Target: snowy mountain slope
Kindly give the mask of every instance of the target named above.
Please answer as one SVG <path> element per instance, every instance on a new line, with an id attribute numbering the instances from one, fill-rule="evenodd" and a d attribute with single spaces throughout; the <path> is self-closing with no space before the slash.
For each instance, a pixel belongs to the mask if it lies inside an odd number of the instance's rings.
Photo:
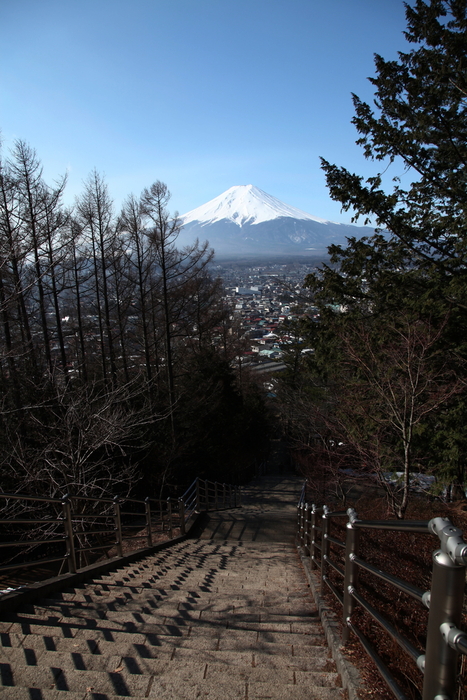
<path id="1" fill-rule="evenodd" d="M 346 238 L 353 236 L 357 238 L 374 234 L 373 229 L 337 223 L 315 217 L 282 202 L 276 198 L 251 185 L 233 187 L 209 202 L 189 212 L 181 217 L 184 227 L 178 239 L 178 246 L 190 245 L 197 237 L 202 241 L 207 239 L 218 255 L 227 256 L 250 255 L 294 255 L 325 254 L 330 244 L 346 244 Z"/>
<path id="2" fill-rule="evenodd" d="M 238 226 L 257 224 L 283 217 L 288 217 L 301 220 L 310 220 L 322 223 L 327 223 L 322 219 L 316 218 L 294 207 L 289 206 L 273 196 L 250 184 L 245 186 L 235 186 L 203 205 L 185 214 L 182 218 L 185 225 L 192 222 L 196 221 L 202 225 L 210 224 L 224 220 L 231 221 Z"/>

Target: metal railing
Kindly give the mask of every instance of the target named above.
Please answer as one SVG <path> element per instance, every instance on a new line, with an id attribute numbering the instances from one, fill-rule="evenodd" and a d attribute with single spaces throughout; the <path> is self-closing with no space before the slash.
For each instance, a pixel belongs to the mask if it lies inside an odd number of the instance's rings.
<path id="1" fill-rule="evenodd" d="M 196 478 L 179 500 L 180 524 L 182 534 L 185 534 L 186 523 L 195 512 L 233 508 L 240 506 L 240 490 L 239 486 L 203 480 Z"/>
<path id="2" fill-rule="evenodd" d="M 342 643 L 347 644 L 351 631 L 375 663 L 383 679 L 398 700 L 407 700 L 406 696 L 368 638 L 363 633 L 353 618 L 356 606 L 363 608 L 370 616 L 415 662 L 423 677 L 422 700 L 454 700 L 458 677 L 458 653 L 467 654 L 467 634 L 459 629 L 463 607 L 467 560 L 467 544 L 462 537 L 462 531 L 454 526 L 448 518 L 435 517 L 429 521 L 360 520 L 353 509 L 331 512 L 327 506 L 307 505 L 305 483 L 298 506 L 297 539 L 302 552 L 309 560 L 311 569 L 318 568 L 322 595 L 327 588 L 341 605 L 343 622 Z M 439 537 L 439 545 L 433 553 L 431 590 L 425 591 L 370 564 L 361 557 L 362 546 L 361 537 L 364 530 L 387 530 L 393 532 L 408 532 Z M 364 587 L 358 584 L 360 569 L 409 596 L 421 606 L 428 608 L 428 619 L 425 650 L 419 650 L 388 620 L 364 596 Z M 345 540 L 335 536 L 332 523 L 347 516 Z M 340 550 L 343 554 L 343 564 L 337 555 Z"/>
<path id="3" fill-rule="evenodd" d="M 0 550 L 1 555 L 0 575 L 22 569 L 56 564 L 60 575 L 67 569 L 69 573 L 74 573 L 89 563 L 89 555 L 103 549 L 106 554 L 118 557 L 154 544 L 156 539 L 173 539 L 178 533 L 185 536 L 190 518 L 200 511 L 236 507 L 240 504 L 239 487 L 196 479 L 179 500 L 170 497 L 166 499 L 96 498 L 66 494 L 61 498 L 48 498 L 18 494 L 0 493 Z"/>

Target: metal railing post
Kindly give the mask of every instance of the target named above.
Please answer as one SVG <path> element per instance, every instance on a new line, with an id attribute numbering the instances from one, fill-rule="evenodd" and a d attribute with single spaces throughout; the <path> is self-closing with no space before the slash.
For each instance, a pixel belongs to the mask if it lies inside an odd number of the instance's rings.
<path id="1" fill-rule="evenodd" d="M 151 519 L 151 515 L 150 500 L 148 496 L 145 500 L 145 513 L 146 517 L 147 537 L 147 545 L 148 547 L 152 546 L 152 542 Z"/>
<path id="2" fill-rule="evenodd" d="M 322 595 L 325 591 L 326 569 L 326 561 L 329 554 L 330 545 L 328 538 L 330 523 L 328 516 L 329 510 L 327 506 L 323 506 L 322 525 L 321 555 L 321 585 L 320 589 Z"/>
<path id="3" fill-rule="evenodd" d="M 299 503 L 297 510 L 297 539 L 300 546 L 304 545 L 303 544 L 301 534 L 302 531 L 301 528 L 302 512 L 303 504 Z"/>
<path id="4" fill-rule="evenodd" d="M 71 513 L 71 505 L 69 496 L 68 494 L 63 497 L 62 503 L 64 522 L 66 544 L 69 573 L 76 573 L 76 558 L 74 542 L 74 537 Z"/>
<path id="5" fill-rule="evenodd" d="M 186 534 L 185 513 L 185 505 L 183 499 L 180 497 L 178 500 L 179 508 L 180 528 L 180 532 L 181 536 Z"/>
<path id="6" fill-rule="evenodd" d="M 209 512 L 209 493 L 208 480 L 204 480 L 204 492 L 205 506 L 205 510 Z"/>
<path id="7" fill-rule="evenodd" d="M 316 518 L 317 508 L 315 504 L 312 504 L 311 515 L 311 535 L 310 558 L 310 568 L 312 569 L 317 566 L 316 561 L 316 549 L 315 545 L 316 541 Z"/>
<path id="8" fill-rule="evenodd" d="M 440 538 L 440 548 L 433 553 L 433 569 L 430 599 L 426 649 L 424 669 L 423 700 L 433 700 L 437 697 L 442 698 L 453 698 L 456 687 L 458 650 L 450 646 L 441 628 L 460 627 L 465 579 L 465 566 L 456 561 L 456 549 L 465 545 L 462 536 L 462 531 L 454 527 L 447 518 L 434 518 L 429 525 L 430 530 Z"/>
<path id="9" fill-rule="evenodd" d="M 300 509 L 300 542 L 302 549 L 305 545 L 305 514 L 306 504 L 302 503 Z"/>
<path id="10" fill-rule="evenodd" d="M 226 506 L 226 485 L 227 484 L 223 483 L 223 507 L 225 510 Z"/>
<path id="11" fill-rule="evenodd" d="M 117 556 L 122 557 L 123 553 L 122 540 L 123 540 L 121 523 L 120 504 L 119 501 L 118 496 L 114 496 L 114 518 L 115 522 L 116 542 Z"/>
<path id="12" fill-rule="evenodd" d="M 306 555 L 309 556 L 310 554 L 310 509 L 308 503 L 305 503 L 305 511 L 304 516 L 305 514 L 304 529 L 304 547 Z"/>
<path id="13" fill-rule="evenodd" d="M 214 485 L 215 487 L 215 510 L 217 510 L 219 509 L 218 504 L 218 482 L 216 481 Z"/>
<path id="14" fill-rule="evenodd" d="M 343 623 L 342 642 L 345 646 L 349 639 L 350 630 L 347 624 L 353 611 L 355 603 L 352 592 L 357 583 L 358 573 L 358 569 L 354 561 L 355 558 L 358 554 L 358 549 L 359 531 L 355 526 L 357 515 L 354 509 L 349 508 L 347 512 L 349 517 L 349 521 L 346 525 L 347 531 L 346 537 L 345 560 L 344 586 L 343 607 Z"/>
<path id="15" fill-rule="evenodd" d="M 198 476 L 196 479 L 196 499 L 195 510 L 199 513 L 202 509 L 201 505 L 200 490 L 200 481 Z"/>
<path id="16" fill-rule="evenodd" d="M 167 501 L 167 510 L 168 524 L 168 528 L 169 538 L 173 540 L 173 533 L 172 512 L 172 507 L 170 499 L 168 496 Z"/>
<path id="17" fill-rule="evenodd" d="M 232 490 L 232 486 L 233 485 L 229 484 L 229 508 L 232 508 L 233 506 Z"/>

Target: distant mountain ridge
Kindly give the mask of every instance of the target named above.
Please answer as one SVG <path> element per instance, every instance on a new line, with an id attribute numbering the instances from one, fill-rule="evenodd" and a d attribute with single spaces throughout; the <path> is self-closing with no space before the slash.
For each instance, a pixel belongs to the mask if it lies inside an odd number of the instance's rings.
<path id="1" fill-rule="evenodd" d="M 253 185 L 233 187 L 207 203 L 187 213 L 181 217 L 184 227 L 178 240 L 178 245 L 186 245 L 198 238 L 202 241 L 207 239 L 218 255 L 226 256 L 251 255 L 301 255 L 326 253 L 330 244 L 346 244 L 346 236 L 359 238 L 374 234 L 374 229 L 337 223 L 318 218 L 284 203 Z"/>

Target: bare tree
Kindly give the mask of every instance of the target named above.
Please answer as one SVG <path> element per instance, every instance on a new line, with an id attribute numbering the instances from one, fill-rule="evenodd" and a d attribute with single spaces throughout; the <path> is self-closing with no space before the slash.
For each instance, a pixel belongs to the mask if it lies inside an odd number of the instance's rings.
<path id="1" fill-rule="evenodd" d="M 29 242 L 24 230 L 22 212 L 22 200 L 18 179 L 14 174 L 9 163 L 0 162 L 0 205 L 1 297 L 3 326 L 6 354 L 12 375 L 15 376 L 17 359 L 26 357 L 30 363 L 29 369 L 36 377 L 38 372 L 38 364 L 33 341 L 27 304 L 28 283 L 24 274 L 24 266 L 30 252 Z M 13 332 L 16 326 L 17 333 Z"/>
<path id="2" fill-rule="evenodd" d="M 141 203 L 133 196 L 129 196 L 125 202 L 120 216 L 119 227 L 125 238 L 125 250 L 128 260 L 128 275 L 134 280 L 135 288 L 135 296 L 137 300 L 137 309 L 141 318 L 141 328 L 146 376 L 149 383 L 153 380 L 149 320 L 151 301 L 151 294 L 154 284 L 153 273 L 154 253 L 144 223 L 144 214 Z"/>
<path id="3" fill-rule="evenodd" d="M 350 332 L 343 331 L 341 337 L 344 351 L 355 374 L 351 386 L 354 404 L 353 417 L 354 430 L 346 433 L 356 432 L 356 419 L 361 425 L 372 426 L 366 440 L 355 441 L 355 445 L 371 446 L 381 485 L 386 486 L 385 472 L 403 472 L 395 488 L 387 488 L 392 508 L 398 517 L 404 517 L 409 497 L 411 473 L 420 460 L 414 457 L 414 447 L 418 429 L 428 417 L 454 396 L 464 391 L 464 383 L 456 375 L 449 353 L 440 356 L 438 345 L 448 318 L 439 323 L 405 314 L 395 323 L 386 325 L 386 335 L 380 336 L 379 343 L 376 333 L 369 332 L 364 322 L 354 325 Z M 341 412 L 341 421 L 346 419 Z"/>
<path id="4" fill-rule="evenodd" d="M 64 287 L 64 271 L 68 249 L 68 242 L 69 214 L 61 207 L 56 193 L 51 194 L 47 189 L 44 193 L 45 205 L 45 247 L 48 264 L 48 271 L 44 281 L 49 284 L 55 322 L 55 329 L 59 349 L 60 361 L 65 380 L 68 380 L 68 365 L 62 321 L 62 314 L 60 294 Z M 62 283 L 58 278 L 62 277 Z"/>
<path id="5" fill-rule="evenodd" d="M 141 198 L 142 210 L 145 216 L 149 221 L 148 233 L 154 252 L 155 262 L 158 268 L 160 275 L 161 303 L 163 315 L 165 350 L 165 362 L 167 375 L 169 406 L 173 408 L 176 400 L 173 349 L 174 326 L 178 321 L 178 311 L 176 301 L 181 295 L 181 291 L 188 282 L 198 276 L 212 258 L 213 252 L 208 250 L 207 242 L 201 246 L 197 243 L 180 251 L 176 247 L 176 241 L 181 229 L 181 222 L 176 213 L 172 218 L 167 209 L 170 198 L 170 192 L 165 184 L 158 181 L 149 188 L 144 190 Z"/>
<path id="6" fill-rule="evenodd" d="M 95 307 L 98 318 L 102 365 L 102 375 L 106 380 L 110 374 L 111 381 L 115 384 L 117 372 L 112 324 L 110 308 L 111 304 L 109 291 L 110 263 L 110 255 L 116 233 L 116 223 L 113 216 L 112 202 L 106 184 L 100 174 L 94 171 L 85 184 L 84 194 L 77 200 L 77 209 L 78 219 L 83 231 L 87 233 L 89 238 L 94 278 Z"/>
<path id="7" fill-rule="evenodd" d="M 15 490 L 24 493 L 38 493 L 52 497 L 60 497 L 67 491 L 76 495 L 99 497 L 112 492 L 128 495 L 138 480 L 137 464 L 147 445 L 145 437 L 147 426 L 153 424 L 154 416 L 148 410 L 147 401 L 139 381 L 135 380 L 112 389 L 101 382 L 89 382 L 84 386 L 57 386 L 54 393 L 35 405 L 24 406 L 21 412 L 1 407 L 0 414 L 8 438 L 2 444 L 0 462 L 2 471 L 10 470 L 9 479 L 16 484 Z M 20 422 L 27 422 L 28 431 L 17 431 Z"/>
<path id="8" fill-rule="evenodd" d="M 74 333 L 76 341 L 75 362 L 79 375 L 85 384 L 88 380 L 88 355 L 87 344 L 85 341 L 85 332 L 82 307 L 85 294 L 85 287 L 92 273 L 86 266 L 86 249 L 81 246 L 82 240 L 82 232 L 80 224 L 73 217 L 70 221 L 68 247 L 69 265 L 67 271 L 69 275 L 68 285 L 73 302 L 69 313 L 76 316 L 76 325 L 74 328 Z"/>
<path id="9" fill-rule="evenodd" d="M 284 404 L 292 412 L 289 418 L 297 436 L 298 426 L 302 426 L 302 445 L 308 444 L 309 452 L 316 453 L 331 447 L 330 455 L 340 471 L 345 464 L 365 475 L 373 474 L 387 495 L 390 512 L 400 518 L 404 517 L 409 500 L 411 478 L 414 472 L 425 470 L 427 460 L 420 447 L 420 436 L 432 417 L 455 396 L 465 390 L 463 381 L 457 377 L 452 355 L 439 353 L 439 342 L 443 334 L 447 318 L 436 321 L 401 312 L 391 323 L 385 316 L 380 325 L 375 317 L 354 318 L 344 315 L 333 325 L 335 346 L 338 350 L 324 380 L 313 372 L 314 362 L 311 358 L 311 374 L 301 377 L 302 383 L 295 386 L 293 399 Z"/>
<path id="10" fill-rule="evenodd" d="M 34 150 L 21 141 L 17 141 L 13 151 L 13 157 L 10 162 L 11 171 L 16 180 L 20 199 L 23 234 L 29 237 L 34 260 L 35 286 L 37 290 L 37 299 L 46 363 L 50 377 L 53 377 L 54 369 L 51 350 L 51 342 L 47 316 L 47 295 L 44 283 L 44 274 L 48 273 L 49 260 L 44 254 L 44 245 L 47 240 L 47 219 L 51 217 L 52 210 L 58 206 L 65 183 L 65 177 L 54 190 L 49 190 L 44 183 L 42 176 L 42 168 Z"/>

